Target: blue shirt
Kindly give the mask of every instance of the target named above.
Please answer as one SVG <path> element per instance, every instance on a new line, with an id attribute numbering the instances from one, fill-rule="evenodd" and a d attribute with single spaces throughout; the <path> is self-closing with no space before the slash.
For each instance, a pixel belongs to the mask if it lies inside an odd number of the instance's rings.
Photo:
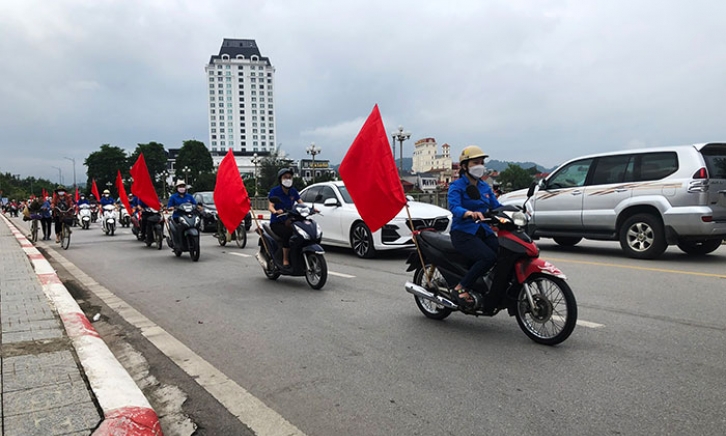
<path id="1" fill-rule="evenodd" d="M 51 218 L 51 202 L 47 199 L 41 206 L 41 216 L 44 218 Z"/>
<path id="2" fill-rule="evenodd" d="M 486 224 L 482 222 L 476 223 L 472 218 L 462 218 L 467 211 L 476 211 L 484 213 L 501 206 L 491 188 L 487 183 L 480 180 L 477 181 L 477 187 L 481 198 L 477 200 L 471 198 L 466 191 L 469 181 L 468 177 L 464 175 L 451 184 L 448 191 L 448 201 L 449 209 L 453 215 L 453 221 L 451 227 L 451 231 L 460 231 L 471 234 L 476 234 L 479 229 L 483 228 L 488 235 L 493 233 L 492 229 Z"/>
<path id="3" fill-rule="evenodd" d="M 188 193 L 182 195 L 177 192 L 170 196 L 167 206 L 167 208 L 175 208 L 180 205 L 186 203 L 191 203 L 196 206 L 197 203 L 193 196 Z M 177 213 L 176 209 L 172 215 L 175 218 L 179 216 L 178 212 Z"/>
<path id="4" fill-rule="evenodd" d="M 108 196 L 109 197 L 103 196 L 102 196 L 100 200 L 100 202 L 101 206 L 110 205 L 115 205 L 115 201 L 112 197 Z"/>
<path id="5" fill-rule="evenodd" d="M 84 198 L 80 198 L 77 204 L 79 206 L 83 204 L 89 204 L 89 203 L 88 199 Z"/>
<path id="6" fill-rule="evenodd" d="M 287 210 L 292 209 L 293 205 L 300 200 L 299 192 L 294 187 L 290 187 L 287 194 L 284 193 L 282 186 L 278 185 L 271 189 L 268 196 L 268 199 L 272 197 L 278 197 L 281 201 L 277 203 L 273 203 L 276 210 Z M 287 217 L 280 217 L 275 214 L 271 214 L 270 223 L 281 222 L 285 221 Z"/>

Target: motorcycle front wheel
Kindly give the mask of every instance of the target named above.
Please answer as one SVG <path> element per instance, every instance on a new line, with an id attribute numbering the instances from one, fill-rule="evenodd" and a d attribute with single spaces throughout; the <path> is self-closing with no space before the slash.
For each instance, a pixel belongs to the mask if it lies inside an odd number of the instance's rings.
<path id="1" fill-rule="evenodd" d="M 534 307 L 529 303 L 524 285 L 517 299 L 515 315 L 520 327 L 527 336 L 535 342 L 546 345 L 556 345 L 567 339 L 574 330 L 577 319 L 577 307 L 575 297 L 569 285 L 562 278 L 541 274 L 536 274 L 529 277 L 524 284 L 531 289 Z"/>
<path id="2" fill-rule="evenodd" d="M 437 304 L 431 301 L 414 295 L 414 298 L 418 308 L 426 317 L 438 320 L 442 320 L 449 316 L 452 312 L 452 310 L 446 307 Z M 430 265 L 426 265 L 426 269 L 419 268 L 415 270 L 413 281 L 418 286 L 426 287 L 426 279 L 425 275 Z M 437 268 L 434 272 L 430 280 L 434 283 L 439 283 L 446 287 L 446 282 Z"/>
<path id="3" fill-rule="evenodd" d="M 163 230 L 160 228 L 155 228 L 155 241 L 157 245 L 157 250 L 161 250 L 162 249 L 163 241 Z"/>
<path id="4" fill-rule="evenodd" d="M 328 272 L 326 260 L 323 255 L 316 253 L 307 253 L 305 254 L 309 267 L 305 272 L 306 281 L 312 289 L 319 290 L 324 286 L 327 280 Z"/>
<path id="5" fill-rule="evenodd" d="M 191 259 L 195 262 L 199 260 L 200 255 L 200 251 L 199 238 L 195 236 L 188 236 L 188 243 L 189 251 Z"/>

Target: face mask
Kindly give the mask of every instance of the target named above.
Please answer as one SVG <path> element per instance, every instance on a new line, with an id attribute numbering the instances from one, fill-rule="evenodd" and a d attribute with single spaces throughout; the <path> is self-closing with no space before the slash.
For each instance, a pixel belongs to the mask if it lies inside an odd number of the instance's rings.
<path id="1" fill-rule="evenodd" d="M 186 192 L 186 188 L 181 187 L 179 188 L 178 189 L 178 193 L 183 194 L 187 193 Z"/>
<path id="2" fill-rule="evenodd" d="M 292 186 L 293 182 L 292 179 L 283 179 L 281 183 L 284 187 L 288 188 Z"/>
<path id="3" fill-rule="evenodd" d="M 484 165 L 475 165 L 470 167 L 469 166 L 468 172 L 473 178 L 478 179 L 482 177 L 484 175 L 486 168 Z"/>
<path id="4" fill-rule="evenodd" d="M 58 194 L 61 198 L 62 197 L 65 195 L 65 192 L 63 191 L 59 191 Z"/>

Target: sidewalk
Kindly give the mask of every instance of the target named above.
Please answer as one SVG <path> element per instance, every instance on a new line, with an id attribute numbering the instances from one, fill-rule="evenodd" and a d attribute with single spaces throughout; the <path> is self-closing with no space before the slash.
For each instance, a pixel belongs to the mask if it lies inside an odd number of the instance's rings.
<path id="1" fill-rule="evenodd" d="M 158 418 L 129 375 L 118 362 L 60 281 L 50 265 L 6 216 L 0 214 L 0 320 L 2 325 L 1 384 L 2 391 L 0 435 L 8 436 L 19 435 L 161 435 Z"/>

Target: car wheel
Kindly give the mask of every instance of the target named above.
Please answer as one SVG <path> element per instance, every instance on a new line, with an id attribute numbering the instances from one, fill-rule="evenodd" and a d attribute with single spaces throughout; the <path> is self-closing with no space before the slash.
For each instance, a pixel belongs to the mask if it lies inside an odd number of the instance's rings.
<path id="1" fill-rule="evenodd" d="M 700 256 L 708 254 L 714 251 L 720 247 L 722 243 L 722 239 L 709 239 L 711 240 L 691 241 L 679 241 L 677 245 L 684 252 L 691 255 L 695 255 Z"/>
<path id="2" fill-rule="evenodd" d="M 629 257 L 643 259 L 654 259 L 658 257 L 666 250 L 667 246 L 663 225 L 660 219 L 650 214 L 636 214 L 625 221 L 620 229 L 620 243 L 621 247 Z"/>
<path id="3" fill-rule="evenodd" d="M 375 256 L 375 249 L 373 246 L 373 240 L 372 235 L 368 227 L 363 222 L 357 222 L 352 227 L 350 235 L 350 243 L 356 255 L 361 258 L 371 258 Z"/>
<path id="4" fill-rule="evenodd" d="M 574 246 L 579 243 L 582 239 L 581 237 L 554 237 L 553 239 L 558 245 L 567 247 Z"/>

